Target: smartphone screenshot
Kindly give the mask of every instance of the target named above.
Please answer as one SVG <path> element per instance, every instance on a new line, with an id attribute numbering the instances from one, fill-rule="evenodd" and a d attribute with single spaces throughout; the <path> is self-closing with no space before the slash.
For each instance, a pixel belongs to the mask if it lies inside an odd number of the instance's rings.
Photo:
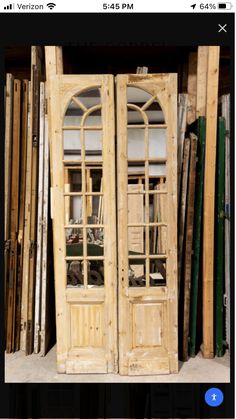
<path id="1" fill-rule="evenodd" d="M 146 2 L 142 0 L 32 1 L 2 0 L 0 7 L 1 117 L 1 241 L 2 245 L 1 282 L 1 399 L 0 418 L 178 418 L 234 418 L 235 373 L 234 252 L 234 154 L 235 5 L 233 1 L 184 1 Z"/>

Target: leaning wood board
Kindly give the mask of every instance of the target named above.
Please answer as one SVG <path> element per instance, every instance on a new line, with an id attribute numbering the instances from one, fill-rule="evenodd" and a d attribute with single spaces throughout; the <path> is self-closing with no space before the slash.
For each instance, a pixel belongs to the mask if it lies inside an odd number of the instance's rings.
<path id="1" fill-rule="evenodd" d="M 20 345 L 20 349 L 25 351 L 26 347 L 26 326 L 27 322 L 28 300 L 29 261 L 30 242 L 29 238 L 30 222 L 31 194 L 31 176 L 32 154 L 32 133 L 31 114 L 32 92 L 31 86 L 31 82 L 29 82 L 28 91 L 28 116 L 27 139 L 27 148 L 26 152 L 27 156 L 26 163 L 25 195 L 24 227 L 23 232 L 24 239 L 23 246 L 23 259 L 22 282 L 21 309 L 21 322 Z"/>
<path id="2" fill-rule="evenodd" d="M 223 343 L 224 323 L 223 319 L 224 311 L 223 301 L 224 287 L 224 220 L 225 216 L 224 207 L 224 193 L 225 171 L 225 121 L 223 117 L 219 117 L 218 123 L 217 157 L 216 172 L 216 240 L 215 263 L 215 282 L 216 280 L 215 289 L 215 344 L 216 356 L 223 356 Z"/>
<path id="3" fill-rule="evenodd" d="M 203 196 L 204 172 L 205 150 L 206 119 L 203 117 L 199 117 L 197 121 L 197 125 L 190 127 L 191 131 L 195 132 L 198 138 L 198 147 L 196 179 L 196 183 L 194 219 L 193 244 L 192 274 L 191 285 L 191 295 L 190 302 L 191 300 L 190 313 L 190 334 L 189 353 L 191 357 L 195 357 L 197 349 L 196 346 L 197 324 L 197 312 L 200 302 L 198 299 L 198 292 L 200 279 L 202 278 L 202 271 L 200 263 L 202 251 L 202 230 Z"/>
<path id="4" fill-rule="evenodd" d="M 8 284 L 9 276 L 9 257 L 10 235 L 10 213 L 11 183 L 12 145 L 12 134 L 13 112 L 13 77 L 11 74 L 7 74 L 6 79 L 5 104 L 5 151 L 4 158 L 5 162 L 4 169 L 4 182 L 4 205 L 5 203 L 4 214 L 5 218 L 4 219 L 4 239 L 5 243 L 4 260 L 4 272 L 5 294 L 5 324 L 7 319 Z"/>
<path id="5" fill-rule="evenodd" d="M 49 347 L 51 339 L 52 332 L 52 321 L 50 317 L 50 307 L 53 307 L 52 301 L 50 301 L 54 296 L 50 294 L 49 281 L 50 279 L 53 280 L 53 278 L 50 278 L 50 272 L 48 268 L 49 264 L 48 257 L 48 250 L 49 236 L 48 232 L 49 222 L 48 216 L 49 204 L 49 154 L 48 131 L 48 116 L 49 115 L 45 114 L 44 139 L 44 167 L 43 190 L 43 217 L 42 244 L 42 280 L 41 303 L 41 318 L 40 347 L 40 355 L 45 356 Z"/>
<path id="6" fill-rule="evenodd" d="M 180 291 L 182 271 L 183 253 L 183 247 L 185 231 L 186 217 L 186 203 L 187 197 L 188 179 L 189 167 L 190 145 L 190 139 L 186 138 L 184 142 L 183 164 L 182 173 L 182 178 L 181 197 L 179 210 L 178 229 L 178 294 L 180 297 Z"/>
<path id="7" fill-rule="evenodd" d="M 20 164 L 20 191 L 19 214 L 19 220 L 18 243 L 19 251 L 18 260 L 17 283 L 16 315 L 16 345 L 15 349 L 18 350 L 20 349 L 20 340 L 21 318 L 21 304 L 22 286 L 23 264 L 23 259 L 24 237 L 23 233 L 24 227 L 25 203 L 26 170 L 27 144 L 28 115 L 28 97 L 29 93 L 28 88 L 28 81 L 23 79 L 22 86 L 22 102 L 21 125 L 21 141 Z"/>
<path id="8" fill-rule="evenodd" d="M 31 354 L 33 350 L 34 326 L 34 293 L 36 269 L 36 257 L 37 217 L 37 205 L 38 201 L 37 192 L 38 170 L 38 154 L 39 132 L 39 84 L 41 76 L 41 48 L 33 46 L 31 49 L 31 78 L 32 100 L 31 112 L 32 134 L 32 147 L 31 188 L 31 201 L 30 224 L 30 232 L 29 237 L 30 241 L 29 262 L 29 276 L 28 299 L 27 324 L 26 325 L 26 354 Z"/>
<path id="9" fill-rule="evenodd" d="M 189 55 L 188 76 L 187 90 L 188 96 L 188 100 L 187 119 L 187 123 L 190 124 L 194 122 L 196 118 L 196 110 L 197 88 L 197 53 L 192 51 Z"/>
<path id="10" fill-rule="evenodd" d="M 8 353 L 15 350 L 15 319 L 16 297 L 17 266 L 17 249 L 18 227 L 19 190 L 20 150 L 20 122 L 21 100 L 21 84 L 20 80 L 14 80 L 14 84 L 13 89 L 14 93 L 13 112 L 13 132 L 12 155 L 11 191 L 11 207 L 10 230 L 10 247 L 9 270 L 9 281 L 7 321 L 7 336 L 6 349 Z"/>
<path id="11" fill-rule="evenodd" d="M 177 154 L 178 176 L 178 203 L 179 205 L 180 197 L 181 175 L 182 166 L 183 160 L 183 155 L 184 141 L 186 129 L 187 121 L 187 111 L 188 99 L 188 95 L 184 94 L 179 94 L 178 97 L 178 132 L 177 136 L 178 144 Z"/>
<path id="12" fill-rule="evenodd" d="M 230 119 L 230 95 L 222 95 L 222 115 L 225 119 L 225 126 L 226 130 L 225 141 L 225 284 L 226 306 L 226 317 L 225 321 L 226 325 L 226 341 L 230 349 L 230 189 L 231 185 L 230 178 Z"/>
<path id="13" fill-rule="evenodd" d="M 184 289 L 184 308 L 183 331 L 183 345 L 182 360 L 185 361 L 188 359 L 188 346 L 189 328 L 190 306 L 191 275 L 192 261 L 193 230 L 194 214 L 195 189 L 196 169 L 197 143 L 198 140 L 195 134 L 190 133 L 190 150 L 191 148 L 190 155 L 189 180 L 188 188 L 187 205 L 186 232 L 185 246 L 184 265 L 183 273 Z"/>
<path id="14" fill-rule="evenodd" d="M 213 320 L 214 316 L 214 246 L 215 206 L 215 178 L 216 156 L 217 119 L 218 97 L 219 60 L 220 47 L 216 46 L 210 46 L 208 56 L 207 94 L 206 119 L 206 143 L 205 166 L 204 189 L 203 233 L 203 344 L 202 349 L 204 358 L 212 358 L 214 355 L 214 324 Z"/>
<path id="15" fill-rule="evenodd" d="M 40 349 L 40 332 L 41 300 L 42 276 L 42 245 L 43 223 L 43 212 L 44 190 L 43 186 L 44 178 L 44 162 L 45 122 L 45 93 L 44 84 L 42 81 L 40 84 L 40 106 L 39 113 L 40 111 L 39 122 L 39 159 L 38 182 L 38 200 L 37 223 L 37 244 L 36 267 L 35 296 L 35 307 L 34 330 L 34 352 L 38 353 Z"/>
<path id="16" fill-rule="evenodd" d="M 197 87 L 196 108 L 196 118 L 200 117 L 201 116 L 205 117 L 206 115 L 206 105 L 207 83 L 207 79 L 208 61 L 208 57 L 209 47 L 207 46 L 199 46 L 198 48 L 197 63 Z"/>

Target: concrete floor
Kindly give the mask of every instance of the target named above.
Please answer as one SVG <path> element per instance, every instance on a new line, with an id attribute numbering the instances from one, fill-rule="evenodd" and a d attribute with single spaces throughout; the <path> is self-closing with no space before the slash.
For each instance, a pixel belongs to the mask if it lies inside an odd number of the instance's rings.
<path id="1" fill-rule="evenodd" d="M 228 351 L 223 358 L 203 359 L 200 352 L 195 358 L 190 358 L 188 362 L 183 363 L 179 363 L 179 374 L 151 376 L 132 377 L 109 374 L 68 375 L 64 374 L 58 374 L 56 370 L 56 347 L 55 345 L 44 358 L 34 354 L 26 357 L 22 351 L 17 352 L 13 354 L 5 354 L 5 382 L 9 383 L 18 382 L 60 382 L 64 383 L 69 382 L 92 382 L 101 383 L 122 382 L 154 382 L 158 383 L 163 382 L 212 382 L 230 382 L 230 361 Z"/>

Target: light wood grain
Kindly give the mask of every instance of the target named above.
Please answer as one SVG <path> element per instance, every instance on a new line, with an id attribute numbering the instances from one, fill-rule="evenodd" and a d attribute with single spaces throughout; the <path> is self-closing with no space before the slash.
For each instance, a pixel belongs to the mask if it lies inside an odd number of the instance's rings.
<path id="1" fill-rule="evenodd" d="M 217 128 L 218 87 L 219 71 L 219 57 L 220 47 L 216 46 L 209 46 L 208 63 L 207 90 L 206 125 L 206 143 L 205 166 L 204 189 L 203 227 L 203 356 L 206 358 L 212 358 L 214 355 L 214 271 L 214 231 L 215 209 L 215 176 L 216 154 Z"/>

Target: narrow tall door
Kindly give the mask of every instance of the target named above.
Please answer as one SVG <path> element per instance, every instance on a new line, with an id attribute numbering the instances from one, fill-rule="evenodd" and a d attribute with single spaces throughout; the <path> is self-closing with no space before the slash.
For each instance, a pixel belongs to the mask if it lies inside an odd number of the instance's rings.
<path id="1" fill-rule="evenodd" d="M 74 373 L 117 373 L 117 291 L 116 244 L 115 183 L 114 103 L 114 79 L 111 75 L 85 76 L 64 75 L 52 77 L 50 102 L 51 116 L 51 129 L 52 201 L 53 235 L 56 303 L 57 345 L 57 366 L 59 372 Z"/>
<path id="2" fill-rule="evenodd" d="M 119 337 L 119 372 L 123 375 L 166 374 L 178 371 L 177 329 L 177 141 L 176 137 L 177 127 L 177 78 L 175 74 L 148 75 L 118 75 L 116 79 L 117 91 L 117 159 L 118 181 L 117 195 L 118 201 L 118 256 L 119 276 L 118 299 Z"/>

